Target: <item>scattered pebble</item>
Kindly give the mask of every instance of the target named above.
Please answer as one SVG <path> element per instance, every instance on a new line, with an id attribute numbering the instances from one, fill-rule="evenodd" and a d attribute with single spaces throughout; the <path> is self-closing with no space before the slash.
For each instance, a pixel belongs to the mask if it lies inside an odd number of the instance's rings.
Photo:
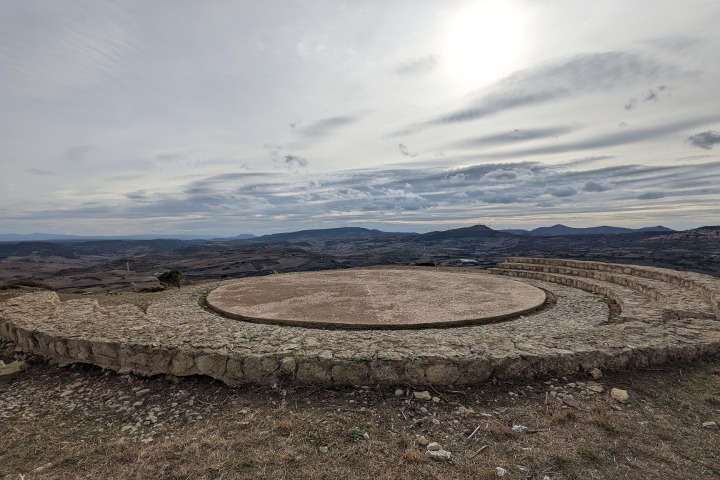
<path id="1" fill-rule="evenodd" d="M 427 391 L 421 391 L 419 392 L 414 392 L 413 395 L 415 399 L 427 401 L 431 401 L 432 399 L 432 395 Z"/>
<path id="2" fill-rule="evenodd" d="M 394 394 L 396 398 L 397 397 L 401 397 L 405 395 L 405 393 L 403 389 L 397 388 L 399 389 L 396 389 Z"/>
<path id="3" fill-rule="evenodd" d="M 621 402 L 627 402 L 629 398 L 629 393 L 625 390 L 620 389 L 616 388 L 612 388 L 610 393 L 611 397 L 615 400 Z"/>
<path id="4" fill-rule="evenodd" d="M 708 429 L 716 430 L 720 429 L 720 425 L 719 424 L 713 421 L 709 421 L 707 422 L 703 422 L 702 427 Z"/>
<path id="5" fill-rule="evenodd" d="M 432 442 L 427 445 L 427 450 L 430 451 L 437 451 L 442 450 L 442 446 L 438 443 L 436 442 Z"/>
<path id="6" fill-rule="evenodd" d="M 431 459 L 441 461 L 449 461 L 451 458 L 451 452 L 444 450 L 438 450 L 434 451 L 426 451 L 426 455 L 428 455 Z"/>
<path id="7" fill-rule="evenodd" d="M 320 446 L 318 449 L 320 453 L 325 454 L 327 454 L 329 450 L 330 449 L 326 446 Z"/>
<path id="8" fill-rule="evenodd" d="M 422 446 L 427 446 L 429 443 L 428 439 L 423 435 L 422 435 L 417 439 L 417 443 Z"/>

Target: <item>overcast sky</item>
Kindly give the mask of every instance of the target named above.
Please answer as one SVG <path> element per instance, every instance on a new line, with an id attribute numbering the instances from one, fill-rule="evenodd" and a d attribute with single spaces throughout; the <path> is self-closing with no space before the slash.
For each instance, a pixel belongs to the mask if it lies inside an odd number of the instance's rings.
<path id="1" fill-rule="evenodd" d="M 578 227 L 604 224 L 637 227 L 660 224 L 681 230 L 720 222 L 720 1 L 436 1 L 229 1 L 216 0 L 62 1 L 2 0 L 0 12 L 0 232 L 118 235 L 156 233 L 233 235 L 345 226 L 421 232 L 482 223 L 494 228 L 529 228 L 560 223 Z"/>

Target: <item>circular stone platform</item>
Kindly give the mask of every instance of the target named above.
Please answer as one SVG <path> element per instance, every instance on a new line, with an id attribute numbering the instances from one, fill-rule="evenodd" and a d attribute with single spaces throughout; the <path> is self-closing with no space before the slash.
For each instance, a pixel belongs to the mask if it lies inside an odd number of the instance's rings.
<path id="1" fill-rule="evenodd" d="M 542 307 L 546 300 L 546 293 L 541 289 L 528 284 L 502 277 L 478 274 L 478 272 L 416 269 L 367 268 L 292 274 L 285 274 L 251 278 L 217 288 L 206 297 L 208 306 L 227 317 L 255 322 L 310 327 L 366 329 L 398 329 L 431 328 L 491 323 L 514 318 Z"/>

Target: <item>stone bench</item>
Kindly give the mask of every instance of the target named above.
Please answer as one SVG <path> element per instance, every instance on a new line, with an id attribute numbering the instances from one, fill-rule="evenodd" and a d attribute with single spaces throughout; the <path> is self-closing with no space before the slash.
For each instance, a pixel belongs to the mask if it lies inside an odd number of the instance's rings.
<path id="1" fill-rule="evenodd" d="M 525 278 L 546 281 L 568 286 L 607 297 L 617 303 L 621 310 L 620 321 L 638 321 L 655 322 L 663 320 L 663 308 L 653 302 L 649 302 L 647 297 L 628 287 L 608 282 L 587 278 L 552 273 L 527 269 L 497 268 L 487 270 L 491 273 L 505 275 L 517 278 Z"/>
<path id="2" fill-rule="evenodd" d="M 679 287 L 685 291 L 689 290 L 699 293 L 708 303 L 716 319 L 720 320 L 720 279 L 699 273 L 678 271 L 663 268 L 591 261 L 584 261 L 568 259 L 519 257 L 507 257 L 505 262 L 516 264 L 520 263 L 540 265 L 561 266 L 630 275 L 640 278 L 655 280 Z"/>
<path id="3" fill-rule="evenodd" d="M 506 262 L 498 264 L 498 268 L 516 271 L 533 271 L 571 277 L 579 277 L 627 287 L 647 297 L 663 308 L 664 315 L 680 318 L 716 318 L 716 314 L 712 306 L 701 292 L 694 289 L 682 287 L 656 279 L 646 278 L 624 273 L 612 273 L 607 270 L 594 270 L 591 265 L 586 268 L 582 268 L 559 265 L 537 264 L 525 262 L 510 263 Z"/>

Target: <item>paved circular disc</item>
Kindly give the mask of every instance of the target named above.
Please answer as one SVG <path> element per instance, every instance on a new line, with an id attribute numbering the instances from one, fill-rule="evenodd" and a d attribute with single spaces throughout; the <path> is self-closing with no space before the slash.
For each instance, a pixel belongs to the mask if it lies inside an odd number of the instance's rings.
<path id="1" fill-rule="evenodd" d="M 493 322 L 508 319 L 540 308 L 547 298 L 544 291 L 528 284 L 475 271 L 452 271 L 440 269 L 402 268 L 368 268 L 273 275 L 243 279 L 237 282 L 221 286 L 208 294 L 207 303 L 211 308 L 228 317 L 249 321 L 311 327 L 389 329 L 439 327 Z"/>

